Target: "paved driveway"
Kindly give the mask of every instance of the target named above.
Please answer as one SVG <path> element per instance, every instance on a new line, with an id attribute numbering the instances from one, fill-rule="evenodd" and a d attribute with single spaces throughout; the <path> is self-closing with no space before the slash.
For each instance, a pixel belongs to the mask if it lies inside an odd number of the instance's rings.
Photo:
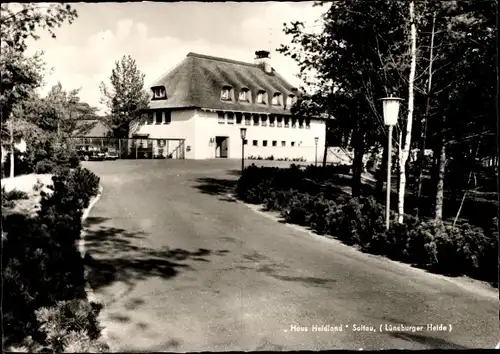
<path id="1" fill-rule="evenodd" d="M 106 305 L 102 318 L 114 351 L 175 351 L 369 349 L 394 348 L 422 349 L 435 348 L 493 348 L 499 337 L 498 312 L 498 294 L 480 284 L 433 275 L 411 267 L 359 252 L 334 240 L 314 236 L 298 228 L 277 221 L 227 197 L 226 193 L 237 179 L 239 161 L 140 160 L 136 161 L 95 162 L 85 164 L 100 176 L 104 191 L 86 223 L 86 236 L 89 248 L 89 277 L 96 294 Z M 423 326 L 420 331 L 385 332 L 386 325 Z M 427 324 L 441 326 L 442 331 L 427 331 Z M 328 331 L 314 331 L 319 327 Z"/>

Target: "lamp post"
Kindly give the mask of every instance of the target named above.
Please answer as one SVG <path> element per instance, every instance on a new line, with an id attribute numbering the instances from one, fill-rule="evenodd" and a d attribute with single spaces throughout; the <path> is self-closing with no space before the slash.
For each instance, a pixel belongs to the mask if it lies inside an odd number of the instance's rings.
<path id="1" fill-rule="evenodd" d="M 240 128 L 240 133 L 242 141 L 242 149 L 241 166 L 241 172 L 243 175 L 244 165 L 244 144 L 246 137 L 246 132 L 247 128 Z"/>
<path id="2" fill-rule="evenodd" d="M 314 138 L 315 142 L 315 166 L 317 166 L 317 152 L 319 137 L 316 137 Z"/>
<path id="3" fill-rule="evenodd" d="M 398 117 L 401 98 L 396 98 L 391 96 L 391 97 L 381 99 L 383 104 L 383 114 L 384 122 L 388 127 L 388 150 L 387 173 L 386 202 L 386 229 L 389 229 L 390 219 L 390 207 L 391 185 L 391 176 L 392 144 L 392 137 L 393 127 L 397 122 Z"/>

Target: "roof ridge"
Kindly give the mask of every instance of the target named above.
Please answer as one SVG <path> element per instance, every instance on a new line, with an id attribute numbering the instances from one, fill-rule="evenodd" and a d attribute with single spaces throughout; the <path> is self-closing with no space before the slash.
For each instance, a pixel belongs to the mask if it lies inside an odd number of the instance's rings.
<path id="1" fill-rule="evenodd" d="M 258 65 L 253 63 L 246 62 L 235 60 L 220 57 L 210 56 L 208 55 L 191 52 L 189 52 L 186 57 L 195 57 L 205 59 L 212 60 L 229 63 L 243 65 L 254 67 L 258 67 Z"/>

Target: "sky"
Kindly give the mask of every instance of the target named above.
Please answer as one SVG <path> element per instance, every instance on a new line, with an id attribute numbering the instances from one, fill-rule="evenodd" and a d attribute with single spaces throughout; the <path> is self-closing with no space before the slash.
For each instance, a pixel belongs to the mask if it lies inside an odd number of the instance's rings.
<path id="1" fill-rule="evenodd" d="M 290 44 L 290 39 L 283 31 L 283 24 L 294 21 L 301 21 L 313 32 L 320 28 L 318 21 L 325 9 L 321 7 L 313 7 L 313 1 L 301 2 L 222 2 L 216 3 L 198 2 L 185 2 L 75 3 L 71 5 L 78 11 L 78 17 L 72 24 L 66 23 L 55 31 L 57 38 L 52 38 L 41 30 L 39 40 L 29 42 L 28 55 L 43 50 L 43 57 L 50 71 L 45 77 L 41 93 L 45 93 L 59 81 L 65 90 L 80 89 L 81 100 L 99 108 L 101 114 L 105 114 L 106 110 L 100 103 L 101 93 L 98 86 L 103 80 L 107 85 L 115 62 L 125 55 L 129 55 L 136 60 L 137 66 L 145 75 L 145 88 L 178 64 L 188 53 L 192 52 L 248 62 L 253 62 L 255 50 L 267 50 L 271 52 L 271 65 L 294 86 L 301 84 L 297 77 L 298 68 L 294 61 L 275 51 L 282 44 Z"/>

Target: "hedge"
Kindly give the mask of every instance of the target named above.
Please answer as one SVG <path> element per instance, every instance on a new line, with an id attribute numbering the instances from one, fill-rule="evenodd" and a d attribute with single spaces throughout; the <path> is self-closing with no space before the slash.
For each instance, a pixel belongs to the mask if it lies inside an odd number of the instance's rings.
<path id="1" fill-rule="evenodd" d="M 38 215 L 31 217 L 19 214 L 13 214 L 3 217 L 2 230 L 6 235 L 3 241 L 3 253 L 2 264 L 4 271 L 3 285 L 4 331 L 5 345 L 24 343 L 29 352 L 37 348 L 44 351 L 61 352 L 61 343 L 53 340 L 47 327 L 47 317 L 40 314 L 40 309 L 45 309 L 46 313 L 60 313 L 58 321 L 62 323 L 58 325 L 53 323 L 49 326 L 66 326 L 74 320 L 70 311 L 62 311 L 60 306 L 70 303 L 78 308 L 79 313 L 89 319 L 80 325 L 81 332 L 71 334 L 77 339 L 87 338 L 89 342 L 85 344 L 81 342 L 82 349 L 86 345 L 93 346 L 95 338 L 95 319 L 98 313 L 93 305 L 88 304 L 85 292 L 84 265 L 76 243 L 80 236 L 82 227 L 81 220 L 82 211 L 88 204 L 91 197 L 97 193 L 100 179 L 87 169 L 78 168 L 71 171 L 63 171 L 53 177 L 52 193 L 43 195 Z M 64 345 L 77 345 L 64 342 Z M 65 314 L 66 319 L 59 318 Z M 67 327 L 68 333 L 73 330 Z"/>
<path id="2" fill-rule="evenodd" d="M 334 174 L 340 170 L 334 167 L 319 168 L 309 167 L 302 171 L 294 165 L 288 169 L 269 168 L 252 165 L 245 170 L 237 184 L 237 195 L 243 201 L 255 204 L 264 204 L 267 209 L 279 212 L 286 222 L 292 223 L 309 227 L 320 234 L 329 234 L 348 244 L 357 245 L 364 251 L 385 256 L 437 272 L 452 275 L 466 275 L 498 284 L 498 224 L 496 219 L 491 221 L 491 227 L 485 229 L 467 224 L 463 224 L 453 227 L 439 222 L 419 220 L 406 214 L 404 224 L 393 223 L 388 231 L 385 227 L 385 215 L 384 206 L 378 203 L 371 197 L 352 198 L 338 189 L 334 184 Z"/>

